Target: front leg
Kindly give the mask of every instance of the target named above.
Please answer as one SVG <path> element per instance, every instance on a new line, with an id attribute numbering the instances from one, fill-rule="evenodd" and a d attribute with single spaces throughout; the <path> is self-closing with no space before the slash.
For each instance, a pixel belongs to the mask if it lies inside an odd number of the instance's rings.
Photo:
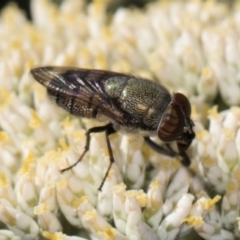
<path id="1" fill-rule="evenodd" d="M 167 145 L 168 150 L 163 147 L 157 144 L 152 140 L 148 137 L 144 137 L 145 142 L 154 150 L 159 153 L 170 157 L 174 157 L 178 155 L 177 153 L 173 151 L 169 145 Z"/>

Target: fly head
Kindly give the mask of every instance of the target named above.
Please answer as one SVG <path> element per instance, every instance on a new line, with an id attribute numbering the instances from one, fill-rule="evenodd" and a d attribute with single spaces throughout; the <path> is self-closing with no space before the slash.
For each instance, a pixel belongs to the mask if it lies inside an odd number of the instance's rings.
<path id="1" fill-rule="evenodd" d="M 190 165 L 190 160 L 186 153 L 187 150 L 195 136 L 195 134 L 193 130 L 194 124 L 190 117 L 191 113 L 191 106 L 189 101 L 187 97 L 180 93 L 174 93 L 171 101 L 165 110 L 162 116 L 157 132 L 160 139 L 165 142 L 169 142 L 176 141 L 178 148 L 179 154 L 182 158 L 182 163 L 185 167 Z"/>

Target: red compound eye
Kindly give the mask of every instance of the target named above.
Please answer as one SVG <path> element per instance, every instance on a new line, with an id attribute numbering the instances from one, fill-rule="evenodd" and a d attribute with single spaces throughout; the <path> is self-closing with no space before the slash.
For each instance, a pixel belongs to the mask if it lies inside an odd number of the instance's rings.
<path id="1" fill-rule="evenodd" d="M 187 97 L 184 95 L 180 93 L 175 93 L 173 96 L 173 102 L 178 105 L 187 117 L 190 117 L 191 113 L 191 106 L 189 101 Z"/>
<path id="2" fill-rule="evenodd" d="M 185 122 L 185 117 L 182 111 L 179 106 L 173 103 L 170 103 L 166 109 L 163 115 L 160 123 L 158 129 L 158 136 L 162 141 L 167 142 L 175 141 L 178 137 L 182 134 Z"/>

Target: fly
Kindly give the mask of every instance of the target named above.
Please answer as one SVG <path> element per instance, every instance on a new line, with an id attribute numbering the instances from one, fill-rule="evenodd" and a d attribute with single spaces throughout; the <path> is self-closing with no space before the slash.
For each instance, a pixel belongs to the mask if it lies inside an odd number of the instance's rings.
<path id="1" fill-rule="evenodd" d="M 72 168 L 82 160 L 89 148 L 92 133 L 105 132 L 106 140 L 110 159 L 110 163 L 99 188 L 101 190 L 113 163 L 114 159 L 110 142 L 109 136 L 119 130 L 123 130 L 129 132 L 141 133 L 149 146 L 159 153 L 173 157 L 177 155 L 181 155 L 181 161 L 184 166 L 189 166 L 191 162 L 186 152 L 195 136 L 193 129 L 194 124 L 190 117 L 191 115 L 191 106 L 187 97 L 180 93 L 175 93 L 171 96 L 168 90 L 158 83 L 145 79 L 126 74 L 102 70 L 85 69 L 69 67 L 63 67 L 48 66 L 34 68 L 30 71 L 35 80 L 46 87 L 49 97 L 55 101 L 57 105 L 74 115 L 82 117 L 99 119 L 103 116 L 109 120 L 108 124 L 88 129 L 86 133 L 86 144 L 83 152 L 77 161 L 72 165 L 60 171 L 63 172 Z M 176 141 L 178 149 L 178 153 L 174 152 L 170 147 L 164 148 L 153 141 L 150 136 L 158 135 L 160 140 L 167 143 Z"/>

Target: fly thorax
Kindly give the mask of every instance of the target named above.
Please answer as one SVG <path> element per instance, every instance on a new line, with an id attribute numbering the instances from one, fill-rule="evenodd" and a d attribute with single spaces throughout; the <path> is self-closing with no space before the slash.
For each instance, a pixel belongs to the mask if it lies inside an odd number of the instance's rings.
<path id="1" fill-rule="evenodd" d="M 116 76 L 118 77 L 112 77 L 106 80 L 104 84 L 104 88 L 106 92 L 109 96 L 109 97 L 114 98 L 118 98 L 120 97 L 128 79 L 127 77 L 122 77 Z"/>

